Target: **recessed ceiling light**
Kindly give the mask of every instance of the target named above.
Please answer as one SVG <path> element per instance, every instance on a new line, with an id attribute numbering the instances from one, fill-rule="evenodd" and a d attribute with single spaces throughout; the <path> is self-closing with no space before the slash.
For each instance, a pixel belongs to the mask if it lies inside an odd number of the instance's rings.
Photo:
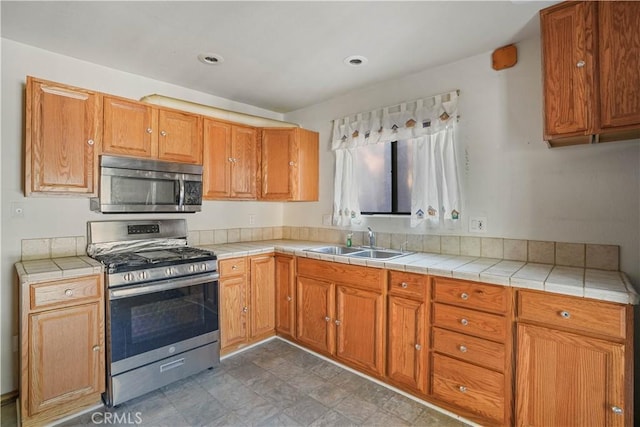
<path id="1" fill-rule="evenodd" d="M 353 55 L 344 59 L 344 63 L 350 66 L 354 66 L 355 67 L 365 65 L 368 61 L 369 60 L 365 57 L 360 55 Z"/>
<path id="2" fill-rule="evenodd" d="M 221 55 L 213 53 L 203 53 L 199 55 L 198 56 L 199 61 L 205 64 L 210 65 L 216 65 L 221 63 L 224 62 L 224 58 Z"/>

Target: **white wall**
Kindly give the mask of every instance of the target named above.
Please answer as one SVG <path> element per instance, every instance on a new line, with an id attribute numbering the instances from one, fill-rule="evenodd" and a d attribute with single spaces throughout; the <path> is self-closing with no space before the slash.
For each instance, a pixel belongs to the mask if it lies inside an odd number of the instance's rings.
<path id="1" fill-rule="evenodd" d="M 333 119 L 359 112 L 456 89 L 462 90 L 459 100 L 459 161 L 463 191 L 463 216 L 486 216 L 488 220 L 487 234 L 480 236 L 586 243 L 615 244 L 621 247 L 621 269 L 628 273 L 636 286 L 640 283 L 640 146 L 638 140 L 596 145 L 548 149 L 542 139 L 542 83 L 539 39 L 531 39 L 518 44 L 518 65 L 498 72 L 492 69 L 490 52 L 398 79 L 385 82 L 285 115 L 285 119 L 320 132 L 321 155 L 320 202 L 315 204 L 287 204 L 284 209 L 284 223 L 289 225 L 321 226 L 321 215 L 332 212 L 334 157 L 329 150 Z M 412 233 L 407 219 L 389 218 L 370 218 L 366 224 L 379 231 Z M 463 228 L 453 234 L 468 235 L 468 223 L 464 222 Z"/>
<path id="2" fill-rule="evenodd" d="M 24 128 L 24 89 L 26 76 L 30 75 L 62 83 L 135 99 L 155 93 L 245 113 L 282 120 L 281 114 L 138 76 L 70 58 L 2 38 L 1 50 L 2 70 L 2 137 L 1 148 L 2 184 L 1 207 L 2 245 L 0 271 L 0 320 L 1 394 L 17 389 L 17 354 L 12 351 L 12 336 L 17 334 L 17 286 L 13 265 L 20 260 L 21 239 L 86 235 L 86 221 L 112 219 L 114 215 L 106 215 L 90 212 L 88 198 L 24 198 L 22 192 Z M 204 202 L 202 213 L 177 216 L 187 218 L 189 230 L 244 227 L 249 227 L 249 214 L 256 214 L 255 227 L 282 226 L 282 203 L 234 202 Z M 16 218 L 11 215 L 11 202 L 21 203 L 24 209 L 24 218 Z M 132 216 L 118 216 L 114 219 L 125 219 Z M 149 215 L 144 217 L 164 217 L 161 215 Z"/>

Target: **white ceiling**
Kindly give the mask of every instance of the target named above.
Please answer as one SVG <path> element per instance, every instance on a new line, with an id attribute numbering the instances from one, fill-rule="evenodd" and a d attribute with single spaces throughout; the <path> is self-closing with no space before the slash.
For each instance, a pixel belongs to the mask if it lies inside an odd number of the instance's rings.
<path id="1" fill-rule="evenodd" d="M 484 1 L 339 2 L 335 1 L 309 2 L 236 1 L 214 2 L 164 1 L 120 2 L 1 1 L 1 33 L 2 37 L 58 53 L 282 113 L 305 107 L 359 88 L 492 50 L 539 34 L 538 11 L 554 2 L 513 0 L 492 2 Z M 212 66 L 197 61 L 197 55 L 204 52 L 221 54 L 225 62 Z M 363 68 L 344 65 L 343 59 L 351 55 L 364 55 L 369 61 Z"/>

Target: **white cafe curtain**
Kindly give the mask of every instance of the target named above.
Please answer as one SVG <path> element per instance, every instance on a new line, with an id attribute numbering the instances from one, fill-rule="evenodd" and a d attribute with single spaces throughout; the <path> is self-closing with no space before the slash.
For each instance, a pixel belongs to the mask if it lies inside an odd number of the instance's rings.
<path id="1" fill-rule="evenodd" d="M 412 194 L 412 204 L 411 225 L 415 226 L 425 221 L 432 227 L 444 227 L 456 224 L 460 214 L 460 200 L 454 149 L 457 115 L 457 90 L 445 94 L 424 98 L 334 120 L 332 148 L 336 155 L 336 166 L 334 186 L 334 204 L 333 225 L 346 226 L 360 223 L 361 219 L 358 197 L 358 180 L 354 161 L 357 155 L 357 147 L 370 144 L 385 143 L 402 140 L 414 140 L 414 190 Z"/>

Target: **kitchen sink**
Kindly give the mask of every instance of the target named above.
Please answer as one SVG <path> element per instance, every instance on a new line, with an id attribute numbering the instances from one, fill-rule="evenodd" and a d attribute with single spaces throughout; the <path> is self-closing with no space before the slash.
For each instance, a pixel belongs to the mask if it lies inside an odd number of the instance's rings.
<path id="1" fill-rule="evenodd" d="M 306 251 L 325 254 L 340 255 L 347 255 L 356 253 L 362 251 L 362 249 L 342 246 L 325 246 L 325 247 L 306 249 Z"/>
<path id="2" fill-rule="evenodd" d="M 408 252 L 402 252 L 384 249 L 376 249 L 360 248 L 341 246 L 326 246 L 324 247 L 305 249 L 305 251 L 333 255 L 342 255 L 352 257 L 376 259 L 390 259 L 409 254 Z"/>
<path id="3" fill-rule="evenodd" d="M 350 256 L 363 258 L 382 259 L 390 259 L 410 254 L 409 253 L 389 250 L 375 249 L 366 249 L 352 254 Z"/>

